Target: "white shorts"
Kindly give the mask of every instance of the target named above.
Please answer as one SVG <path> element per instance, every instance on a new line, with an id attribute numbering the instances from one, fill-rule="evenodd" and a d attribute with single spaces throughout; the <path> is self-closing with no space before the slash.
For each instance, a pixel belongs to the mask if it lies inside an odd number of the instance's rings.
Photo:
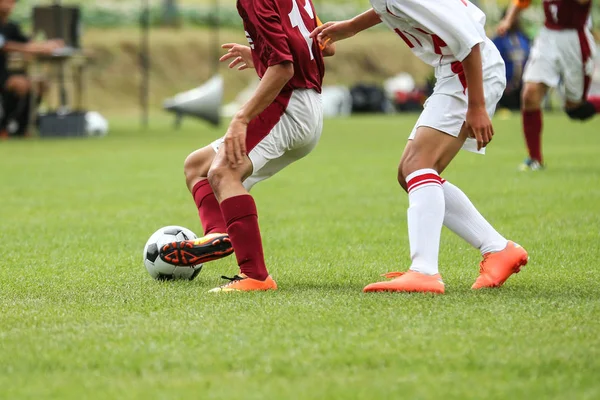
<path id="1" fill-rule="evenodd" d="M 408 140 L 414 139 L 418 128 L 422 126 L 430 127 L 453 136 L 458 137 L 465 121 L 468 107 L 468 98 L 466 86 L 466 80 L 461 63 L 452 63 L 435 68 L 436 82 L 433 93 L 424 104 L 424 108 Z M 506 86 L 505 64 L 499 52 L 493 43 L 488 38 L 482 51 L 483 67 L 484 92 L 487 111 L 490 117 L 494 115 L 497 103 L 501 98 Z M 477 150 L 477 141 L 468 137 L 462 149 L 484 154 L 485 149 Z"/>
<path id="2" fill-rule="evenodd" d="M 272 176 L 290 164 L 306 156 L 316 147 L 321 135 L 323 124 L 323 116 L 321 96 L 318 92 L 308 89 L 299 89 L 292 92 L 281 93 L 272 104 L 265 109 L 260 115 L 252 120 L 248 126 L 246 141 L 247 153 L 253 165 L 253 174 L 243 182 L 246 189 L 250 190 L 255 184 Z M 211 144 L 216 153 L 225 139 L 221 138 Z"/>
<path id="3" fill-rule="evenodd" d="M 558 87 L 560 81 L 564 84 L 565 98 L 570 101 L 577 102 L 584 100 L 587 96 L 594 68 L 594 59 L 595 47 L 594 40 L 589 30 L 552 30 L 543 27 L 534 43 L 530 56 L 525 68 L 523 78 L 523 82 L 542 83 L 552 88 Z"/>

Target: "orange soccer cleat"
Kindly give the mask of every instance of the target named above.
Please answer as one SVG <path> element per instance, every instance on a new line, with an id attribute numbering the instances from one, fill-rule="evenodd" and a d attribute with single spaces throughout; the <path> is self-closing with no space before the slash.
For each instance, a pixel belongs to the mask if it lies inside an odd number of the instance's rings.
<path id="1" fill-rule="evenodd" d="M 410 270 L 406 272 L 395 272 L 386 274 L 382 276 L 393 279 L 391 281 L 379 282 L 368 285 L 363 290 L 363 292 L 380 292 L 384 291 L 393 292 L 412 292 L 435 293 L 443 294 L 445 291 L 445 287 L 440 274 L 432 275 L 428 275 Z"/>
<path id="2" fill-rule="evenodd" d="M 250 278 L 242 273 L 231 278 L 223 276 L 222 278 L 231 281 L 221 286 L 213 289 L 208 292 L 223 292 L 246 291 L 258 291 L 277 290 L 277 285 L 270 275 L 269 275 L 266 280 L 262 281 Z"/>
<path id="3" fill-rule="evenodd" d="M 162 246 L 159 253 L 161 259 L 167 263 L 178 266 L 187 266 L 196 265 L 228 256 L 234 252 L 229 236 L 227 234 L 217 233 L 213 233 L 197 239 L 168 243 Z"/>
<path id="4" fill-rule="evenodd" d="M 513 274 L 520 272 L 521 267 L 526 265 L 528 261 L 528 254 L 521 246 L 513 242 L 509 241 L 505 249 L 499 252 L 489 253 L 485 254 L 480 266 L 480 274 L 471 289 L 477 289 L 497 287 L 502 286 L 507 279 Z"/>

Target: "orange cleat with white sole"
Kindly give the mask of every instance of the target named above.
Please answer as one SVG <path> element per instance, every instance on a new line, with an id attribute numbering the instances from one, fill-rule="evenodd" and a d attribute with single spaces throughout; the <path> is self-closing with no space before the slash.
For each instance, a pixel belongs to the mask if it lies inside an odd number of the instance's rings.
<path id="1" fill-rule="evenodd" d="M 382 276 L 392 279 L 391 281 L 379 282 L 368 285 L 363 290 L 363 292 L 413 292 L 434 293 L 443 294 L 445 291 L 445 286 L 440 275 L 441 274 L 429 275 L 410 270 L 406 272 L 396 272 L 385 274 Z"/>
<path id="2" fill-rule="evenodd" d="M 234 251 L 230 238 L 227 234 L 219 233 L 213 233 L 197 239 L 167 243 L 160 248 L 159 255 L 162 260 L 172 265 L 181 266 L 191 266 L 215 260 L 231 255 Z"/>
<path id="3" fill-rule="evenodd" d="M 480 264 L 480 274 L 471 289 L 477 289 L 499 287 L 503 285 L 510 276 L 519 272 L 522 266 L 526 265 L 528 261 L 528 255 L 524 248 L 513 242 L 509 241 L 505 249 L 498 252 L 490 253 L 486 253 Z"/>
<path id="4" fill-rule="evenodd" d="M 221 286 L 208 291 L 213 293 L 220 292 L 252 291 L 260 291 L 275 290 L 277 289 L 277 285 L 270 275 L 263 281 L 258 280 L 247 277 L 245 274 L 241 273 L 242 274 L 236 275 L 232 278 L 222 276 L 222 278 L 231 281 Z"/>

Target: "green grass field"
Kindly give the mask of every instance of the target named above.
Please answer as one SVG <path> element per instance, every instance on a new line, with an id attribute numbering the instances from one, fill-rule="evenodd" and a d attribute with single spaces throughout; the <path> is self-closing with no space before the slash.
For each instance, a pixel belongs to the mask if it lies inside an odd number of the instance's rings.
<path id="1" fill-rule="evenodd" d="M 206 292 L 221 282 L 220 276 L 237 273 L 233 257 L 209 264 L 194 282 L 153 282 L 141 264 L 142 248 L 149 235 L 162 225 L 179 224 L 201 232 L 195 209 L 183 182 L 182 163 L 187 153 L 218 136 L 220 132 L 189 121 L 180 132 L 170 132 L 170 119 L 154 117 L 152 132 L 139 133 L 133 120 L 114 120 L 111 135 L 103 139 L 10 141 L 0 143 L 0 399 L 426 399 L 600 399 L 600 188 L 600 120 L 578 125 L 559 115 L 546 117 L 547 172 L 527 174 L 515 171 L 524 154 L 518 116 L 496 120 L 496 137 L 485 157 L 462 153 L 444 176 L 461 187 L 500 231 L 530 250 L 530 264 L 500 289 L 474 293 L 469 289 L 478 273 L 479 254 L 448 231 L 442 234 L 441 270 L 448 288 L 445 296 L 360 293 L 363 286 L 378 280 L 381 273 L 406 269 L 409 261 L 406 221 L 407 199 L 395 182 L 397 161 L 416 116 L 357 118 L 327 121 L 322 142 L 311 156 L 255 188 L 268 266 L 281 287 L 278 292 L 221 295 Z"/>

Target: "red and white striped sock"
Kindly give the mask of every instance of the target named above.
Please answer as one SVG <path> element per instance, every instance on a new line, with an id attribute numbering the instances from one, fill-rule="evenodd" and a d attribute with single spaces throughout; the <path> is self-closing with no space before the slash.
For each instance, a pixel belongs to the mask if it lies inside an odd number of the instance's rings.
<path id="1" fill-rule="evenodd" d="M 409 207 L 407 214 L 411 257 L 412 261 L 410 269 L 424 274 L 433 275 L 438 274 L 438 258 L 441 232 L 445 211 L 445 202 L 440 175 L 434 169 L 421 169 L 412 173 L 406 178 L 409 200 Z"/>
<path id="2" fill-rule="evenodd" d="M 491 252 L 495 252 L 503 250 L 508 244 L 507 240 L 493 228 L 489 222 L 482 216 L 469 199 L 459 188 L 442 179 L 443 184 L 442 186 L 445 199 L 445 210 L 444 225 L 480 251 L 482 255 Z"/>

